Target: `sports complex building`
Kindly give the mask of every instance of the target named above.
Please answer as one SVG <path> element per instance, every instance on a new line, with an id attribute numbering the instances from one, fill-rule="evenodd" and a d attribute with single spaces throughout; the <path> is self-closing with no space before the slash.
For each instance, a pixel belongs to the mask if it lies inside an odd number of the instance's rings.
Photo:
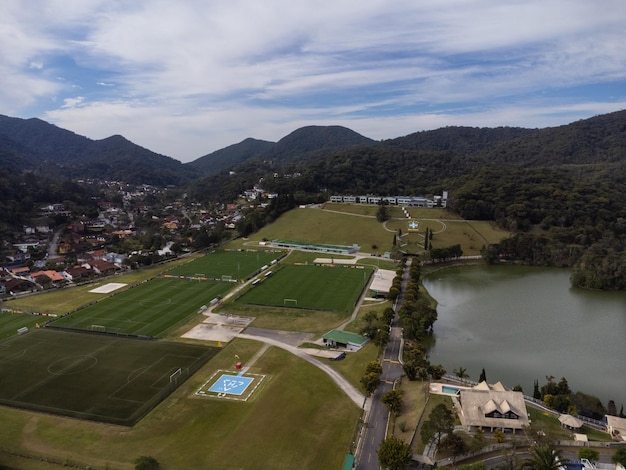
<path id="1" fill-rule="evenodd" d="M 397 205 L 413 207 L 446 207 L 448 199 L 448 192 L 444 191 L 441 196 L 434 196 L 432 200 L 421 196 L 386 196 L 364 195 L 357 196 L 353 195 L 334 195 L 330 197 L 330 202 L 340 203 L 361 204 L 375 204 L 386 203 L 392 205 Z"/>
<path id="2" fill-rule="evenodd" d="M 280 248 L 294 249 L 319 252 L 323 253 L 340 254 L 346 255 L 355 253 L 359 251 L 360 247 L 357 243 L 350 246 L 340 245 L 335 245 L 319 244 L 286 240 L 274 240 L 270 242 L 270 246 Z"/>

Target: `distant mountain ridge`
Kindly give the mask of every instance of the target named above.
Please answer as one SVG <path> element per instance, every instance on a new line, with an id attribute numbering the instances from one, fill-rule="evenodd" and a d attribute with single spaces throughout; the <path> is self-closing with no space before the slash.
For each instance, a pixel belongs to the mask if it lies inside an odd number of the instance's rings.
<path id="1" fill-rule="evenodd" d="M 248 138 L 239 143 L 234 144 L 201 157 L 193 161 L 185 164 L 203 174 L 210 174 L 219 172 L 244 162 L 247 160 L 258 157 L 275 145 L 275 143 L 251 138 Z"/>
<path id="2" fill-rule="evenodd" d="M 95 178 L 125 181 L 131 183 L 145 183 L 163 186 L 185 184 L 200 175 L 171 157 L 160 155 L 137 145 L 120 136 L 113 136 L 100 140 L 92 140 L 38 119 L 19 119 L 0 115 L 0 166 L 7 160 L 19 164 L 12 169 L 17 170 L 41 171 L 48 175 L 55 174 L 68 178 Z"/>
<path id="3" fill-rule="evenodd" d="M 186 164 L 167 156 L 161 155 L 139 146 L 119 135 L 112 136 L 101 140 L 93 140 L 58 127 L 36 118 L 24 119 L 0 115 L 0 166 L 7 166 L 15 170 L 43 171 L 47 174 L 54 174 L 71 178 L 97 178 L 158 185 L 184 185 L 204 175 L 213 174 L 255 159 L 267 159 L 280 161 L 297 160 L 318 155 L 325 151 L 345 149 L 357 145 L 368 145 L 374 141 L 342 126 L 309 126 L 296 130 L 276 143 L 251 138 L 199 158 Z"/>
<path id="4" fill-rule="evenodd" d="M 292 132 L 275 143 L 256 139 L 248 138 L 243 141 L 199 158 L 186 164 L 206 175 L 219 172 L 254 159 L 282 161 L 297 161 L 318 156 L 328 151 L 334 151 L 360 145 L 370 145 L 376 142 L 349 129 L 341 126 L 306 126 Z"/>
<path id="5" fill-rule="evenodd" d="M 486 164 L 529 166 L 617 162 L 622 160 L 626 146 L 626 111 L 619 111 L 552 128 L 532 129 L 508 127 L 489 128 L 447 127 L 430 131 L 421 131 L 393 139 L 376 141 L 343 126 L 308 126 L 297 129 L 276 142 L 248 138 L 239 143 L 221 149 L 184 164 L 173 158 L 161 155 L 139 146 L 118 135 L 99 140 L 92 140 L 38 119 L 21 119 L 0 115 L 0 166 L 17 171 L 25 170 L 72 178 L 98 178 L 164 186 L 169 185 L 185 186 L 192 181 L 251 164 L 260 172 L 259 162 L 270 162 L 277 165 L 292 164 L 304 168 L 310 165 L 328 173 L 336 167 L 344 168 L 345 161 L 359 162 L 366 157 L 372 167 L 379 165 L 381 158 L 389 166 L 397 169 L 399 181 L 408 175 L 424 177 L 445 171 L 455 174 L 469 171 Z M 371 175 L 372 182 L 381 179 Z"/>

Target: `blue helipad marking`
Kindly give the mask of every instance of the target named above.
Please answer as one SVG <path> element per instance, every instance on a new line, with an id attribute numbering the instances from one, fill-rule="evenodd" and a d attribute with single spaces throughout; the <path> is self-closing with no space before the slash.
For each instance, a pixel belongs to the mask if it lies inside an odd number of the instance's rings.
<path id="1" fill-rule="evenodd" d="M 208 392 L 219 393 L 223 393 L 233 395 L 242 395 L 254 379 L 250 377 L 236 376 L 223 374 L 210 388 Z"/>

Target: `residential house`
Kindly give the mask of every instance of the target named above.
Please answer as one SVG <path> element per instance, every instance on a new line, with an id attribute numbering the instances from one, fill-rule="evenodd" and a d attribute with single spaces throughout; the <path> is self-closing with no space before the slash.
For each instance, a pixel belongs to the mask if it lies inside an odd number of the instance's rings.
<path id="1" fill-rule="evenodd" d="M 95 272 L 99 274 L 106 275 L 112 274 L 117 271 L 121 269 L 114 264 L 104 260 L 93 260 L 88 263 Z"/>

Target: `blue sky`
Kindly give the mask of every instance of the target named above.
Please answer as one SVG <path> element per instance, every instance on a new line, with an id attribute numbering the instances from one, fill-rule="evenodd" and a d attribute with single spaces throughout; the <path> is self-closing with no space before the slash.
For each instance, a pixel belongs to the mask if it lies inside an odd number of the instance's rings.
<path id="1" fill-rule="evenodd" d="M 373 139 L 386 139 L 451 125 L 548 127 L 626 108 L 626 3 L 622 0 L 359 0 L 133 0 L 3 0 L 0 6 L 0 114 L 24 118 L 37 117 L 95 140 L 119 133 L 139 145 L 183 161 L 189 161 L 249 137 L 275 141 L 304 125 L 343 125 Z"/>

